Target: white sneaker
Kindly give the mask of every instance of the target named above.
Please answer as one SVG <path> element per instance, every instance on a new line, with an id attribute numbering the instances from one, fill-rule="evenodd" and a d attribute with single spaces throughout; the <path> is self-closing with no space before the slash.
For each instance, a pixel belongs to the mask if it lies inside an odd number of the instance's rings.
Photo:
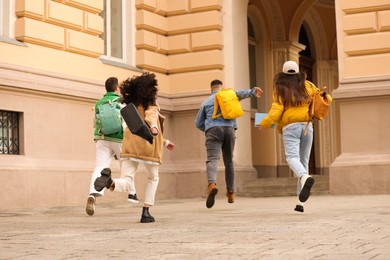
<path id="1" fill-rule="evenodd" d="M 299 201 L 301 202 L 305 202 L 309 198 L 311 189 L 314 183 L 314 180 L 310 175 L 306 174 L 302 176 L 300 180 L 301 182 L 301 191 L 299 195 Z"/>
<path id="2" fill-rule="evenodd" d="M 90 195 L 87 200 L 86 213 L 90 216 L 94 215 L 95 207 L 95 197 L 92 195 Z"/>

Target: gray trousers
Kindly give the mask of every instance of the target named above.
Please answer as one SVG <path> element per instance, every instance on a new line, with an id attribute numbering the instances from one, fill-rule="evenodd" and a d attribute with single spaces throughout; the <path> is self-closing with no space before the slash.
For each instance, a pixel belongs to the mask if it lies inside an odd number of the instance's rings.
<path id="1" fill-rule="evenodd" d="M 206 141 L 205 143 L 207 151 L 207 157 L 206 166 L 208 178 L 208 183 L 217 183 L 218 166 L 218 162 L 220 157 L 220 153 L 222 149 L 223 160 L 225 168 L 225 174 L 226 188 L 230 190 L 234 190 L 234 175 L 233 154 L 235 143 L 235 130 L 233 127 L 221 126 L 216 126 L 207 130 L 206 135 Z"/>

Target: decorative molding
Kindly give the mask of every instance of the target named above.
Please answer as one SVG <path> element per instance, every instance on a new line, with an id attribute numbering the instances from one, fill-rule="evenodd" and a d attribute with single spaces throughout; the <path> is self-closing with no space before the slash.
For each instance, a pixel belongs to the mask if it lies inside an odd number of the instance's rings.
<path id="1" fill-rule="evenodd" d="M 390 164 L 390 154 L 370 153 L 343 153 L 335 159 L 333 163 L 332 162 L 331 167 L 357 167 L 360 165 L 366 166 L 369 165 L 377 165 Z"/>
<path id="2" fill-rule="evenodd" d="M 102 63 L 105 64 L 117 67 L 128 69 L 136 72 L 140 72 L 141 73 L 145 71 L 140 68 L 124 63 L 112 60 L 111 60 L 105 56 L 102 56 L 99 58 Z"/>
<path id="3" fill-rule="evenodd" d="M 384 77 L 370 77 L 347 79 L 342 80 L 338 88 L 332 92 L 333 98 L 338 99 L 365 98 L 363 97 L 377 97 L 390 96 L 390 79 L 389 75 Z"/>
<path id="4" fill-rule="evenodd" d="M 335 0 L 317 0 L 317 3 L 314 5 L 321 7 L 334 9 L 335 7 Z"/>
<path id="5" fill-rule="evenodd" d="M 286 39 L 285 35 L 285 30 L 282 20 L 283 22 L 283 17 L 281 13 L 278 1 L 265 1 L 266 5 L 264 6 L 267 10 L 268 13 L 271 14 L 272 22 L 270 23 L 274 25 L 273 31 L 275 32 L 273 41 L 283 41 Z"/>
<path id="6" fill-rule="evenodd" d="M 191 92 L 176 94 L 158 93 L 158 101 L 161 109 L 170 112 L 183 112 L 193 110 L 198 110 L 203 101 L 210 95 L 210 91 L 201 91 L 197 92 Z"/>
<path id="7" fill-rule="evenodd" d="M 316 48 L 313 49 L 317 50 L 317 51 L 315 56 L 317 60 L 324 60 L 329 59 L 329 49 L 327 44 L 326 35 L 325 29 L 322 21 L 317 11 L 313 8 L 311 8 L 305 16 L 304 19 L 307 23 L 310 29 L 310 31 L 313 36 L 314 44 Z"/>
<path id="8" fill-rule="evenodd" d="M 2 86 L 17 88 L 26 91 L 37 91 L 49 95 L 51 94 L 62 95 L 70 97 L 88 99 L 99 99 L 105 91 L 103 87 L 105 82 L 94 81 L 81 78 L 77 78 L 57 73 L 53 73 L 11 64 L 0 63 L 0 81 Z"/>
<path id="9" fill-rule="evenodd" d="M 105 92 L 104 87 L 104 82 L 94 81 L 82 78 L 77 78 L 57 73 L 53 73 L 25 67 L 4 63 L 0 63 L 0 84 L 3 89 L 15 91 L 15 89 L 25 92 L 38 92 L 43 95 L 67 98 L 78 100 L 98 100 Z M 210 95 L 210 91 L 206 91 L 179 93 L 180 94 L 171 94 L 160 92 L 158 95 L 158 101 L 162 109 L 168 112 L 182 112 L 195 110 L 199 109 L 201 103 Z"/>

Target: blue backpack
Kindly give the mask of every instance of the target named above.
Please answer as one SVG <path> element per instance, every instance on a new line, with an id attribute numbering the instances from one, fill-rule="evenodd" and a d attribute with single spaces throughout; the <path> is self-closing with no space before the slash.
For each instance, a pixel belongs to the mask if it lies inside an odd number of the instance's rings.
<path id="1" fill-rule="evenodd" d="M 99 127 L 99 133 L 104 135 L 108 135 L 120 132 L 123 130 L 122 127 L 122 118 L 120 112 L 120 107 L 118 101 L 119 97 L 117 98 L 112 100 L 108 100 L 98 105 L 95 112 L 96 119 L 98 123 Z"/>

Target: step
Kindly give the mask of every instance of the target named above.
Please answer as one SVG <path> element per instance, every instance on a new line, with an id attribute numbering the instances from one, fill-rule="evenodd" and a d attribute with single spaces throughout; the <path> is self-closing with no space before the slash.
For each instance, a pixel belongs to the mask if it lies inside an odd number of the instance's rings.
<path id="1" fill-rule="evenodd" d="M 244 197 L 266 197 L 289 196 L 296 196 L 297 180 L 294 176 L 289 178 L 260 178 L 246 182 L 244 182 L 241 186 L 237 188 L 237 195 Z M 312 176 L 315 180 L 315 183 L 311 191 L 311 194 L 316 195 L 329 195 L 329 176 L 324 176 L 314 175 Z"/>

